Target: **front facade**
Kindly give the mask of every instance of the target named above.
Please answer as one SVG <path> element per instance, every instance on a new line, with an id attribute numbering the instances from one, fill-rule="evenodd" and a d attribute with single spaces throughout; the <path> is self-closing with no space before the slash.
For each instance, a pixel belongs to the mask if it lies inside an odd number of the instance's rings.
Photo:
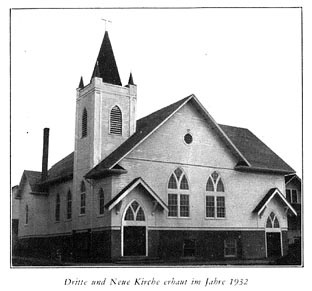
<path id="1" fill-rule="evenodd" d="M 136 121 L 137 91 L 131 73 L 127 86 L 122 86 L 107 31 L 106 31 L 89 85 L 84 86 L 82 78 L 77 90 L 76 115 L 75 150 L 47 171 L 47 158 L 48 136 L 45 129 L 43 164 L 42 173 L 25 171 L 18 189 L 17 196 L 20 200 L 19 247 L 26 252 L 44 254 L 48 256 L 58 253 L 76 260 L 95 260 L 100 261 L 142 257 L 167 260 L 199 259 L 209 261 L 224 259 L 248 259 L 286 256 L 288 246 L 287 235 L 288 225 L 287 216 L 298 214 L 286 198 L 285 175 L 295 173 L 292 169 L 247 129 L 221 125 L 214 120 L 193 94 Z"/>

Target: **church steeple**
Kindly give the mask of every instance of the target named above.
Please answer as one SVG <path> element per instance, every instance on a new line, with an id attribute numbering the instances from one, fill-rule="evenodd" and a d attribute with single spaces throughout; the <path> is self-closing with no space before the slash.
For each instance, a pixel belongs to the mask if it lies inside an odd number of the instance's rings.
<path id="1" fill-rule="evenodd" d="M 91 79 L 95 77 L 99 77 L 102 78 L 103 82 L 121 86 L 122 85 L 119 74 L 112 47 L 110 41 L 109 36 L 107 31 L 105 31 L 105 33 L 101 46 L 96 62 L 94 68 Z"/>

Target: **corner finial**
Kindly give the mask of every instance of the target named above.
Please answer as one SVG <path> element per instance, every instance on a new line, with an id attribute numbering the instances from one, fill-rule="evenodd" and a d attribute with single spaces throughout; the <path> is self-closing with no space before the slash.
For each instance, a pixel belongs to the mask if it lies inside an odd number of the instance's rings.
<path id="1" fill-rule="evenodd" d="M 101 76 L 100 75 L 99 62 L 97 61 L 96 63 L 94 75 L 93 77 L 97 77 L 100 78 Z"/>
<path id="2" fill-rule="evenodd" d="M 132 72 L 130 72 L 129 80 L 128 81 L 128 85 L 135 85 L 133 79 Z"/>
<path id="3" fill-rule="evenodd" d="M 83 77 L 81 75 L 81 77 L 78 88 L 81 89 L 85 88 L 84 87 Z"/>

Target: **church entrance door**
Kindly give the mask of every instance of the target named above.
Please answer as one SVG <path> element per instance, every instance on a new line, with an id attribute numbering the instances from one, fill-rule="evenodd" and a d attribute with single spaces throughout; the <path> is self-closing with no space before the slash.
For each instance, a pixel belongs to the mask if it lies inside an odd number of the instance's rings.
<path id="1" fill-rule="evenodd" d="M 148 234 L 147 229 L 147 225 L 145 213 L 140 203 L 135 200 L 129 204 L 124 213 L 121 237 L 122 239 L 122 244 L 121 249 L 122 251 L 121 256 L 147 256 L 148 251 L 147 248 L 147 236 Z"/>
<path id="2" fill-rule="evenodd" d="M 146 227 L 144 226 L 125 226 L 124 229 L 124 256 L 145 256 L 146 254 Z"/>

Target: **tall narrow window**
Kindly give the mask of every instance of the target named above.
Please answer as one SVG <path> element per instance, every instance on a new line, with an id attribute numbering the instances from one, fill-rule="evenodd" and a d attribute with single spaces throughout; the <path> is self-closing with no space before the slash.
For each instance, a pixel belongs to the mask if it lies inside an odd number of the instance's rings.
<path id="1" fill-rule="evenodd" d="M 208 179 L 206 185 L 206 218 L 225 218 L 225 197 L 223 193 L 225 190 L 223 182 L 219 174 L 215 171 L 208 177 Z"/>
<path id="2" fill-rule="evenodd" d="M 70 189 L 67 194 L 67 219 L 71 219 L 72 217 L 72 195 Z"/>
<path id="3" fill-rule="evenodd" d="M 28 224 L 29 220 L 29 208 L 27 204 L 25 207 L 25 224 Z"/>
<path id="4" fill-rule="evenodd" d="M 55 212 L 55 221 L 59 222 L 60 220 L 60 196 L 58 193 L 56 196 Z"/>
<path id="5" fill-rule="evenodd" d="M 189 184 L 185 174 L 181 168 L 177 168 L 171 175 L 168 184 L 168 210 L 169 208 L 168 217 L 189 217 L 190 215 L 189 189 Z"/>
<path id="6" fill-rule="evenodd" d="M 110 132 L 111 134 L 122 135 L 122 114 L 120 109 L 117 105 L 113 107 L 110 113 Z"/>
<path id="7" fill-rule="evenodd" d="M 81 136 L 82 138 L 87 136 L 88 119 L 87 111 L 85 107 L 83 110 L 82 119 L 82 123 Z"/>
<path id="8" fill-rule="evenodd" d="M 102 188 L 99 191 L 99 214 L 102 215 L 104 214 L 104 192 Z"/>
<path id="9" fill-rule="evenodd" d="M 86 213 L 86 191 L 85 184 L 82 180 L 80 187 L 80 214 L 82 215 Z"/>

